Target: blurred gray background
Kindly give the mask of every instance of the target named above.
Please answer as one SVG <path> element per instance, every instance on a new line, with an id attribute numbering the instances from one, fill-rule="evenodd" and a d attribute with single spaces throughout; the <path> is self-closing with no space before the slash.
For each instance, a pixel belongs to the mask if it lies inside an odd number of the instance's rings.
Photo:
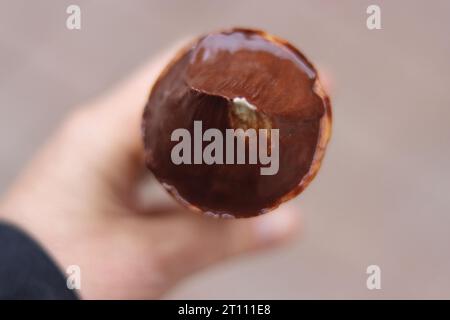
<path id="1" fill-rule="evenodd" d="M 194 1 L 48 1 L 0 0 L 0 193 L 5 190 L 18 172 L 71 108 L 103 91 L 163 48 L 179 38 L 235 25 L 261 28 L 287 39 L 297 46 L 320 68 L 330 75 L 334 113 L 333 135 L 323 167 L 315 181 L 294 203 L 304 215 L 304 234 L 291 244 L 280 249 L 231 261 L 198 274 L 180 284 L 166 298 L 450 298 L 450 90 L 450 1 L 218 1 L 212 0 Z M 65 28 L 66 9 L 69 4 L 79 4 L 82 12 L 82 30 L 73 32 Z M 366 267 L 372 264 L 380 265 L 382 272 L 382 289 L 370 291 L 366 288 Z M 366 9 L 369 4 L 381 5 L 382 31 L 366 29 Z"/>

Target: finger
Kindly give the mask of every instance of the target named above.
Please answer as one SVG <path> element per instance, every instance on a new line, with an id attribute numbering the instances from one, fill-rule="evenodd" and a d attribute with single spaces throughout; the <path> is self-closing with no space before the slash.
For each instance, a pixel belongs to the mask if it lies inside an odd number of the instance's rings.
<path id="1" fill-rule="evenodd" d="M 319 78 L 322 86 L 326 93 L 327 92 L 330 96 L 334 93 L 335 89 L 333 75 L 332 77 L 332 72 L 327 68 L 323 66 L 319 66 Z"/>
<path id="2" fill-rule="evenodd" d="M 93 102 L 92 104 L 97 117 L 108 124 L 113 135 L 119 133 L 123 135 L 128 134 L 127 139 L 123 139 L 124 145 L 116 145 L 116 149 L 124 153 L 142 153 L 141 131 L 141 118 L 152 86 L 162 70 L 174 55 L 187 41 L 181 40 L 158 54 L 132 74 L 132 75 L 117 85 L 110 91 Z"/>
<path id="3" fill-rule="evenodd" d="M 177 44 L 156 56 L 127 79 L 116 86 L 106 94 L 86 104 L 75 111 L 64 124 L 54 144 L 76 146 L 78 157 L 97 172 L 101 172 L 112 184 L 126 189 L 135 182 L 136 178 L 140 177 L 143 171 L 143 145 L 141 135 L 141 117 L 152 85 L 161 70 L 181 44 Z"/>
<path id="4" fill-rule="evenodd" d="M 176 269 L 171 272 L 183 276 L 210 265 L 234 256 L 261 250 L 278 245 L 292 238 L 299 231 L 300 223 L 300 217 L 297 211 L 288 206 L 284 206 L 265 215 L 247 219 L 228 219 L 230 220 L 207 218 L 190 219 L 183 225 L 179 225 L 176 232 L 172 232 L 178 240 L 178 249 L 174 255 L 172 255 L 173 259 L 178 259 L 178 263 L 171 263 Z M 187 223 L 192 224 L 195 223 L 195 226 L 186 226 Z M 184 213 L 184 215 L 189 216 L 189 214 Z M 186 230 L 189 232 L 182 232 Z"/>
<path id="5" fill-rule="evenodd" d="M 298 231 L 299 223 L 299 212 L 296 212 L 292 207 L 284 206 L 274 211 L 257 217 L 246 219 L 232 219 L 223 221 L 217 220 L 210 223 L 213 225 L 210 232 L 206 232 L 207 239 L 204 243 L 217 243 L 216 247 L 205 245 L 205 256 L 211 256 L 212 260 L 220 260 L 227 257 L 259 249 L 262 249 L 279 244 L 289 239 Z"/>

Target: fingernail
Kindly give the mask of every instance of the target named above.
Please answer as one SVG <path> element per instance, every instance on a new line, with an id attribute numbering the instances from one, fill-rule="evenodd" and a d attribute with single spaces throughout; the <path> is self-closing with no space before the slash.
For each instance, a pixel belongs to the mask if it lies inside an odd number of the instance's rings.
<path id="1" fill-rule="evenodd" d="M 291 214 L 280 214 L 276 213 L 269 213 L 264 216 L 260 217 L 256 224 L 256 229 L 257 235 L 263 243 L 270 243 L 275 242 L 282 239 L 286 237 L 293 228 L 293 225 L 295 222 Z"/>

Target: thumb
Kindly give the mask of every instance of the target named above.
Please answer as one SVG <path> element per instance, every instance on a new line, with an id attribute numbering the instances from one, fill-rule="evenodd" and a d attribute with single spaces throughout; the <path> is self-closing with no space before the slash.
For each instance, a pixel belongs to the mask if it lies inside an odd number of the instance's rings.
<path id="1" fill-rule="evenodd" d="M 299 212 L 286 205 L 285 206 L 265 215 L 247 219 L 232 219 L 228 220 L 218 219 L 200 219 L 197 221 L 198 225 L 197 232 L 193 233 L 190 241 L 185 241 L 184 253 L 178 257 L 191 257 L 183 261 L 189 260 L 188 264 L 184 263 L 185 268 L 183 274 L 187 274 L 238 255 L 266 249 L 283 243 L 290 239 L 298 232 L 300 225 L 300 217 Z"/>
<path id="2" fill-rule="evenodd" d="M 299 212 L 296 212 L 292 207 L 284 206 L 284 207 L 267 214 L 258 217 L 242 220 L 229 220 L 222 228 L 226 230 L 217 233 L 218 246 L 223 246 L 223 257 L 231 256 L 247 252 L 270 247 L 280 244 L 292 238 L 297 232 L 299 228 Z"/>

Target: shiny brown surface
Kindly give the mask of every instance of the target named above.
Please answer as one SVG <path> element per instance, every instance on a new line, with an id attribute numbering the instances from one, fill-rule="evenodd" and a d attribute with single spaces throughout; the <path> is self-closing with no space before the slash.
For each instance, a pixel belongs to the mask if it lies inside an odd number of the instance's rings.
<path id="1" fill-rule="evenodd" d="M 268 211 L 301 192 L 317 173 L 330 132 L 331 116 L 329 101 L 318 82 L 316 70 L 300 52 L 285 41 L 259 31 L 244 29 L 234 29 L 204 36 L 180 53 L 164 71 L 154 86 L 144 113 L 143 130 L 147 165 L 166 189 L 182 202 L 202 211 L 241 217 L 257 215 Z M 186 128 L 193 134 L 193 121 L 201 120 L 204 128 L 217 128 L 224 132 L 228 128 L 235 128 L 238 122 L 232 112 L 233 104 L 232 99 L 242 97 L 257 108 L 257 114 L 267 120 L 264 125 L 280 131 L 280 146 L 279 171 L 274 175 L 260 175 L 260 164 L 207 165 L 173 164 L 170 157 L 172 148 L 178 143 L 170 140 L 171 133 L 178 128 Z M 260 124 L 239 122 L 239 126 L 257 128 Z"/>

